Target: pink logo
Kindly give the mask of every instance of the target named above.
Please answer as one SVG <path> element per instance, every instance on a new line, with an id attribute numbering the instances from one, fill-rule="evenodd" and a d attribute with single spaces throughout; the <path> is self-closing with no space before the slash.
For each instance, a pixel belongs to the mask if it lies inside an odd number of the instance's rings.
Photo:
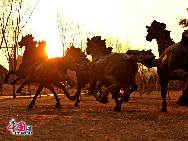
<path id="1" fill-rule="evenodd" d="M 10 120 L 8 127 L 7 125 L 7 130 L 11 132 L 11 134 L 16 135 L 31 135 L 32 133 L 32 126 L 26 124 L 24 121 L 16 122 L 15 119 L 11 119 L 13 120 Z"/>

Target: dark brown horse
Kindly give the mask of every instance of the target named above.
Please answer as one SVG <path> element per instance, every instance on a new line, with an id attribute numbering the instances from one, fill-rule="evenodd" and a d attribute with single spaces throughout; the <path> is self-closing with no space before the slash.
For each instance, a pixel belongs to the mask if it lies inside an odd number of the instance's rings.
<path id="1" fill-rule="evenodd" d="M 71 47 L 67 49 L 66 54 L 67 55 L 73 57 L 75 62 L 76 63 L 78 67 L 76 71 L 77 83 L 77 90 L 75 95 L 70 97 L 71 100 L 76 100 L 75 104 L 74 105 L 79 107 L 80 101 L 80 95 L 81 91 L 85 86 L 88 82 L 89 84 L 89 66 L 90 62 L 89 59 L 85 58 L 87 57 L 84 52 L 82 52 L 80 48 Z"/>
<path id="2" fill-rule="evenodd" d="M 57 58 L 53 58 L 42 62 L 37 61 L 36 50 L 36 43 L 33 39 L 32 35 L 28 35 L 24 37 L 23 37 L 21 41 L 17 44 L 21 47 L 25 47 L 22 64 L 21 64 L 19 68 L 15 73 L 19 78 L 23 78 L 25 81 L 25 83 L 39 83 L 39 86 L 33 99 L 29 105 L 28 108 L 32 108 L 38 95 L 39 95 L 43 88 L 45 87 L 51 91 L 54 95 L 57 102 L 56 107 L 60 107 L 60 101 L 55 91 L 53 86 L 56 86 L 64 90 L 64 92 L 69 98 L 69 96 L 66 92 L 65 86 L 60 83 L 68 79 L 66 75 L 67 68 L 68 69 L 73 69 L 73 71 L 76 67 L 75 64 L 70 56 L 61 57 Z"/>
<path id="3" fill-rule="evenodd" d="M 41 63 L 47 61 L 48 57 L 47 53 L 46 52 L 46 41 L 42 41 L 44 40 L 40 41 L 36 44 L 38 44 L 38 47 L 33 50 L 32 54 L 35 55 L 35 59 L 32 60 L 36 62 L 33 63 Z M 21 93 L 22 90 L 24 86 L 28 84 L 29 82 L 24 81 L 21 85 L 17 90 L 16 93 Z M 21 79 L 19 78 L 14 81 L 10 83 L 11 85 L 16 84 L 17 81 Z"/>
<path id="4" fill-rule="evenodd" d="M 161 89 L 161 94 L 163 102 L 162 103 L 162 107 L 161 112 L 166 112 L 167 111 L 166 106 L 167 106 L 166 97 L 168 86 L 169 80 L 182 80 L 187 81 L 188 63 L 188 48 L 187 31 L 185 31 L 182 35 L 182 39 L 179 43 L 175 44 L 174 43 L 172 39 L 170 37 L 170 31 L 166 30 L 166 25 L 163 23 L 158 22 L 154 20 L 151 24 L 150 26 L 146 26 L 148 34 L 147 33 L 146 40 L 151 42 L 155 38 L 158 44 L 159 58 L 157 62 L 157 70 L 158 72 Z"/>
<path id="5" fill-rule="evenodd" d="M 92 56 L 92 61 L 90 65 L 90 82 L 89 80 L 92 89 L 95 89 L 96 85 L 99 80 L 100 84 L 104 84 L 108 87 L 107 88 L 104 92 L 100 91 L 102 93 L 101 97 L 101 101 L 105 97 L 110 93 L 112 93 L 112 97 L 115 101 L 116 105 L 114 108 L 114 111 L 121 111 L 121 106 L 124 101 L 128 102 L 130 94 L 138 88 L 138 87 L 135 83 L 135 77 L 137 73 L 138 69 L 138 64 L 137 66 L 138 58 L 133 55 L 128 55 L 124 53 L 111 53 L 112 48 L 107 48 L 106 45 L 105 40 L 102 40 L 100 36 L 97 36 L 90 39 L 87 39 L 87 46 L 86 50 L 87 54 Z M 119 92 L 122 87 L 125 93 L 121 96 Z M 145 63 L 144 58 L 148 61 L 146 58 L 142 57 L 141 63 Z M 148 60 L 152 59 L 148 56 L 150 59 Z"/>

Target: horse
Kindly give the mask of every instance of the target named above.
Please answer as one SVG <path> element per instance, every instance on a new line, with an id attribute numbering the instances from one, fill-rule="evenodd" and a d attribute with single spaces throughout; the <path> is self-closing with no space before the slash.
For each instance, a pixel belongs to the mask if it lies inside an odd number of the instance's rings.
<path id="1" fill-rule="evenodd" d="M 46 52 L 46 41 L 42 40 L 43 41 L 40 41 L 37 43 L 38 47 L 34 49 L 32 53 L 35 55 L 35 64 L 36 62 L 39 63 L 47 61 L 48 57 L 47 53 Z M 21 85 L 16 91 L 16 93 L 21 93 L 22 90 L 25 85 L 29 83 L 25 81 L 21 84 Z M 19 78 L 17 79 L 9 84 L 12 84 L 10 85 L 16 84 L 17 81 L 20 80 Z M 26 58 L 24 57 L 23 57 L 24 59 Z"/>
<path id="2" fill-rule="evenodd" d="M 153 62 L 153 60 L 151 61 L 151 58 L 155 59 L 155 58 L 152 53 L 152 56 L 149 55 L 145 57 L 141 56 L 130 55 L 123 53 L 111 53 L 112 48 L 107 48 L 106 46 L 105 39 L 103 40 L 102 41 L 101 36 L 94 36 L 94 37 L 90 39 L 88 37 L 87 41 L 87 45 L 86 52 L 87 54 L 92 56 L 92 62 L 91 62 L 89 67 L 90 71 L 90 80 L 89 80 L 91 88 L 94 89 L 96 86 L 98 81 L 102 84 L 106 84 L 107 88 L 104 92 L 100 91 L 101 95 L 100 94 L 99 100 L 105 100 L 102 98 L 106 98 L 109 93 L 112 93 L 112 97 L 115 101 L 116 104 L 113 110 L 117 112 L 121 111 L 121 106 L 124 101 L 128 102 L 130 94 L 134 91 L 139 87 L 135 84 L 135 77 L 137 73 L 138 69 L 138 61 L 146 65 L 150 65 L 148 61 Z M 120 93 L 120 89 L 122 88 L 124 92 L 123 96 Z M 143 51 L 144 52 L 139 54 L 143 55 L 144 53 L 148 53 Z M 100 89 L 100 84 L 99 86 Z"/>
<path id="3" fill-rule="evenodd" d="M 38 62 L 40 63 L 41 62 L 47 61 L 48 57 L 47 53 L 46 52 L 46 41 L 42 41 L 44 40 L 38 42 L 38 43 L 36 42 L 38 46 L 33 53 L 35 56 L 35 63 Z M 16 93 L 21 93 L 23 88 L 24 88 L 25 84 L 26 85 L 30 83 L 26 81 L 23 81 L 20 87 L 18 87 L 18 90 L 17 88 Z M 23 78 L 18 77 L 18 78 L 10 83 L 11 85 L 15 85 L 17 81 L 18 81 Z M 10 72 L 5 81 L 7 81 L 7 80 L 9 76 L 12 72 Z M 22 57 L 22 59 L 23 61 L 23 58 L 26 58 L 24 57 Z M 21 64 L 22 66 L 23 68 L 23 64 Z M 36 46 L 35 44 L 34 46 Z M 23 55 L 25 56 L 25 54 Z M 19 66 L 18 67 L 19 69 Z"/>
<path id="4" fill-rule="evenodd" d="M 88 71 L 90 61 L 89 60 L 87 57 L 86 59 L 87 55 L 83 52 L 82 52 L 80 48 L 76 48 L 72 46 L 73 47 L 68 48 L 66 52 L 66 55 L 73 57 L 75 62 L 76 63 L 78 67 L 76 71 L 77 83 L 77 90 L 74 96 L 72 96 L 69 98 L 73 101 L 76 100 L 75 104 L 74 105 L 74 106 L 79 107 L 80 103 L 80 95 L 81 91 L 86 85 L 87 84 L 89 83 L 89 69 Z"/>
<path id="5" fill-rule="evenodd" d="M 75 70 L 76 66 L 72 58 L 69 56 L 60 57 L 49 59 L 45 61 L 40 62 L 36 61 L 37 59 L 35 52 L 36 54 L 36 41 L 34 41 L 32 35 L 29 34 L 22 38 L 20 42 L 17 44 L 21 47 L 25 47 L 25 50 L 23 56 L 23 60 L 19 68 L 15 73 L 19 78 L 23 78 L 25 81 L 25 83 L 30 83 L 34 82 L 35 83 L 39 83 L 39 87 L 36 91 L 35 95 L 30 103 L 27 109 L 31 109 L 35 103 L 35 101 L 37 97 L 45 86 L 48 89 L 53 93 L 56 100 L 56 107 L 59 108 L 60 106 L 60 100 L 57 95 L 55 91 L 53 86 L 56 86 L 62 89 L 67 97 L 69 97 L 65 87 L 61 82 L 62 82 L 68 79 L 66 73 L 67 69 Z"/>
<path id="6" fill-rule="evenodd" d="M 170 38 L 170 31 L 166 30 L 166 24 L 158 22 L 155 19 L 151 24 L 150 26 L 146 26 L 147 30 L 147 33 L 146 40 L 151 42 L 154 39 L 156 39 L 158 46 L 159 55 L 159 59 L 157 61 L 157 70 L 159 78 L 159 80 L 161 88 L 162 106 L 161 110 L 162 112 L 166 112 L 167 110 L 167 106 L 166 97 L 168 86 L 169 80 L 183 80 L 186 82 L 188 78 L 187 76 L 188 68 L 188 42 L 187 38 L 188 32 L 184 31 L 182 34 L 182 38 L 180 42 L 176 43 Z"/>

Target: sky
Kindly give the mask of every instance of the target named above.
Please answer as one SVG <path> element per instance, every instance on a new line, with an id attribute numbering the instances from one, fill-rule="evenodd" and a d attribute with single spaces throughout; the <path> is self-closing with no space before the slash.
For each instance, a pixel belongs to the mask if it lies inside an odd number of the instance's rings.
<path id="1" fill-rule="evenodd" d="M 27 28 L 28 33 L 33 33 L 37 39 L 46 39 L 48 51 L 51 57 L 57 56 L 61 56 L 61 43 L 60 38 L 57 27 L 57 21 L 56 17 L 58 12 L 62 13 L 69 19 L 73 21 L 81 24 L 90 29 L 94 31 L 99 32 L 104 35 L 109 35 L 113 37 L 117 38 L 124 42 L 129 42 L 134 49 L 152 49 L 157 57 L 157 44 L 155 41 L 151 42 L 147 42 L 145 38 L 146 34 L 146 25 L 150 25 L 153 20 L 166 23 L 168 30 L 171 30 L 171 36 L 174 41 L 177 42 L 180 40 L 183 29 L 178 25 L 178 21 L 182 18 L 188 18 L 188 14 L 186 10 L 188 6 L 188 0 L 47 0 L 39 0 L 37 8 L 34 12 L 32 17 L 29 22 Z"/>

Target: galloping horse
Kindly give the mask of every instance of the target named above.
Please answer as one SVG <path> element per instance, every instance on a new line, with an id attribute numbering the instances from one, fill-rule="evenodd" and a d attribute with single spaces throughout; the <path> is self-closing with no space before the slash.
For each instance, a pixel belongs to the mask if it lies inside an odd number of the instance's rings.
<path id="1" fill-rule="evenodd" d="M 60 101 L 54 89 L 53 85 L 58 87 L 62 89 L 67 96 L 68 97 L 70 97 L 67 93 L 64 85 L 60 83 L 68 79 L 66 75 L 67 68 L 68 69 L 75 70 L 76 66 L 71 57 L 69 56 L 60 57 L 49 59 L 45 61 L 40 62 L 36 61 L 37 59 L 35 52 L 36 54 L 36 43 L 33 39 L 32 35 L 27 35 L 17 44 L 21 47 L 24 47 L 25 45 L 25 49 L 23 57 L 23 61 L 19 68 L 15 73 L 15 74 L 24 79 L 26 83 L 33 83 L 31 82 L 39 83 L 39 86 L 33 99 L 29 105 L 28 108 L 32 108 L 38 95 L 39 95 L 43 88 L 45 87 L 51 91 L 54 95 L 56 100 L 56 107 L 60 107 Z"/>
<path id="2" fill-rule="evenodd" d="M 80 102 L 80 95 L 82 88 L 84 88 L 87 83 L 89 83 L 89 66 L 90 62 L 89 59 L 85 58 L 87 57 L 84 52 L 82 52 L 80 48 L 71 47 L 67 49 L 66 54 L 67 55 L 73 57 L 75 62 L 76 63 L 78 67 L 76 72 L 77 80 L 77 90 L 75 94 L 75 95 L 70 97 L 71 100 L 76 100 L 75 104 L 73 105 L 78 106 L 79 106 Z"/>
<path id="3" fill-rule="evenodd" d="M 162 103 L 162 107 L 161 111 L 165 112 L 167 111 L 166 106 L 167 106 L 166 97 L 168 86 L 169 80 L 182 80 L 187 81 L 188 79 L 188 31 L 184 31 L 182 35 L 182 38 L 180 42 L 175 44 L 173 40 L 170 37 L 170 31 L 166 30 L 166 25 L 163 23 L 158 22 L 154 20 L 151 24 L 150 26 L 146 26 L 148 34 L 147 33 L 146 40 L 151 42 L 154 39 L 156 39 L 158 46 L 159 56 L 160 56 L 157 62 L 157 72 L 158 72 L 161 89 L 161 94 L 163 102 Z"/>
<path id="4" fill-rule="evenodd" d="M 42 41 L 44 40 L 40 41 L 36 44 L 38 44 L 38 47 L 34 49 L 33 55 L 35 55 L 35 59 L 33 61 L 35 60 L 34 64 L 35 63 L 39 63 L 47 61 L 48 57 L 47 53 L 46 52 L 46 41 Z M 21 93 L 22 90 L 25 85 L 29 83 L 25 81 L 24 81 L 21 86 L 17 89 L 16 93 Z M 18 77 L 18 79 L 10 83 L 12 84 L 16 84 L 16 81 L 20 79 Z M 25 60 L 25 57 L 24 58 Z"/>
<path id="5" fill-rule="evenodd" d="M 115 101 L 116 105 L 113 110 L 118 112 L 121 111 L 121 106 L 124 101 L 128 102 L 130 94 L 138 88 L 138 87 L 135 83 L 135 77 L 138 70 L 138 64 L 137 66 L 138 58 L 133 55 L 128 55 L 124 53 L 111 53 L 112 48 L 107 48 L 106 45 L 105 40 L 101 40 L 101 36 L 97 36 L 90 39 L 87 39 L 87 46 L 86 50 L 87 54 L 92 56 L 92 61 L 90 65 L 90 82 L 89 80 L 92 89 L 95 89 L 96 85 L 99 80 L 100 84 L 104 84 L 108 87 L 107 88 L 104 92 L 100 91 L 100 93 L 102 93 L 101 97 L 102 101 L 109 93 L 110 92 L 112 93 L 112 97 Z M 148 64 L 147 62 L 149 57 L 151 60 L 151 56 L 149 56 L 145 57 L 140 57 L 142 58 L 139 62 Z M 124 92 L 123 96 L 119 93 L 121 88 L 123 88 Z"/>

